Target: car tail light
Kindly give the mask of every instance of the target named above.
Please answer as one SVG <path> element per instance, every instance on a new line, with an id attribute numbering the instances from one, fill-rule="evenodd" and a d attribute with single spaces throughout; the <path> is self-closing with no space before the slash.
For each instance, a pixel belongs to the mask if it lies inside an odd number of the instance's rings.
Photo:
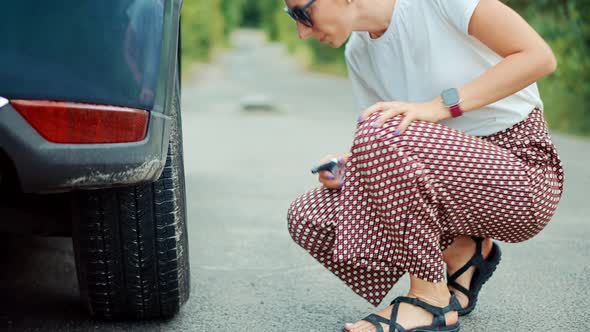
<path id="1" fill-rule="evenodd" d="M 135 142 L 143 140 L 146 135 L 148 120 L 148 112 L 143 110 L 120 107 L 67 102 L 45 101 L 11 100 L 11 104 L 41 136 L 51 142 L 57 143 L 80 144 L 115 143 Z"/>

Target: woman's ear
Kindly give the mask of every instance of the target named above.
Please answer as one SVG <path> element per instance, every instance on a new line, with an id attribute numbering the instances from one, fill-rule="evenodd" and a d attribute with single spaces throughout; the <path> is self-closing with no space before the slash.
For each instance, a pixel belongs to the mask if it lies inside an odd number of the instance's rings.
<path id="1" fill-rule="evenodd" d="M 303 23 L 297 22 L 297 29 L 298 35 L 301 40 L 303 40 L 310 37 L 313 33 L 313 29 L 304 25 Z"/>

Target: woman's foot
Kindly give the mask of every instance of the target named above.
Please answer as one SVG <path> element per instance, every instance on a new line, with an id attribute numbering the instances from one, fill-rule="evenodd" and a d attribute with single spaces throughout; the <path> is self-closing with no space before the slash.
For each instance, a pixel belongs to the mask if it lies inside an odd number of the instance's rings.
<path id="1" fill-rule="evenodd" d="M 470 236 L 459 236 L 454 240 L 453 244 L 446 249 L 443 253 L 443 259 L 447 265 L 448 275 L 451 275 L 457 271 L 471 259 L 475 253 L 476 247 L 475 241 Z M 473 266 L 468 269 L 455 280 L 458 284 L 468 289 L 469 289 L 474 272 L 476 268 Z M 461 304 L 462 308 L 466 308 L 469 303 L 469 299 L 466 294 L 455 290 L 452 286 L 448 286 L 448 289 L 454 293 Z M 485 239 L 482 243 L 482 254 L 485 260 L 487 259 L 491 252 L 493 244 L 492 239 Z"/>
<path id="2" fill-rule="evenodd" d="M 439 307 L 445 307 L 449 305 L 451 296 L 448 289 L 444 283 L 431 283 L 418 279 L 410 275 L 411 287 L 407 297 L 417 298 L 434 306 Z M 406 329 L 409 329 L 420 326 L 427 326 L 433 323 L 433 314 L 417 306 L 406 303 L 400 303 L 396 322 Z M 349 332 L 377 332 L 377 328 L 371 323 L 364 320 L 360 320 L 353 324 L 346 324 L 344 328 Z M 458 323 L 458 315 L 457 311 L 450 311 L 445 315 L 446 325 L 452 325 Z M 375 314 L 379 315 L 388 320 L 390 319 L 392 312 L 393 305 L 391 305 Z M 389 332 L 389 327 L 386 323 L 381 323 L 384 330 Z"/>
<path id="3" fill-rule="evenodd" d="M 411 305 L 407 303 L 401 303 L 399 309 L 397 323 L 407 329 L 409 329 L 420 326 L 427 326 L 433 323 L 433 315 L 427 311 L 419 307 Z M 352 324 L 345 324 L 345 330 L 351 332 L 376 332 L 377 330 L 375 326 L 367 321 L 362 320 Z M 457 311 L 453 311 L 445 314 L 446 324 L 451 325 L 457 323 L 458 319 Z M 376 313 L 388 320 L 390 319 L 393 306 L 392 304 L 386 308 Z M 385 331 L 389 331 L 389 326 L 384 323 L 380 323 Z M 449 304 L 447 300 L 447 304 L 436 304 L 429 302 L 431 304 L 443 307 Z"/>

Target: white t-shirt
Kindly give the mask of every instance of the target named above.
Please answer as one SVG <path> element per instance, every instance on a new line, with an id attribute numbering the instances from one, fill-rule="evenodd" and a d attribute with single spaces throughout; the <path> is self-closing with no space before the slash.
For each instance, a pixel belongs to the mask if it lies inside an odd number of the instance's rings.
<path id="1" fill-rule="evenodd" d="M 476 78 L 502 60 L 500 56 L 468 33 L 469 21 L 480 0 L 397 0 L 389 28 L 382 36 L 372 40 L 367 32 L 353 32 L 346 46 L 345 55 L 357 105 L 362 110 L 380 101 L 393 101 L 424 102 L 432 100 L 444 90 L 450 88 L 460 88 Z M 461 117 L 444 120 L 440 123 L 475 136 L 486 136 L 508 128 L 524 119 L 535 107 L 543 108 L 536 82 L 517 93 L 479 109 L 464 113 Z"/>

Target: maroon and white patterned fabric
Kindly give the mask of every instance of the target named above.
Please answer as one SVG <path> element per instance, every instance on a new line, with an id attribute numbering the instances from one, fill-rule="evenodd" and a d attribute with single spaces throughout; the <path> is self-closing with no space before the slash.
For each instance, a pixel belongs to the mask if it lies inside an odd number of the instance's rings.
<path id="1" fill-rule="evenodd" d="M 345 181 L 341 190 L 316 188 L 297 198 L 291 205 L 288 212 L 288 228 L 293 240 L 303 248 L 354 291 L 376 307 L 405 272 L 430 282 L 441 282 L 445 280 L 445 270 L 441 252 L 459 235 L 472 235 L 508 242 L 519 242 L 529 239 L 540 232 L 549 222 L 555 211 L 563 190 L 563 170 L 556 150 L 550 139 L 542 110 L 536 108 L 525 120 L 504 131 L 485 137 L 474 137 L 442 125 L 419 121 L 415 122 L 401 136 L 395 136 L 394 132 L 400 120 L 399 116 L 386 122 L 382 129 L 370 126 L 379 114 L 375 114 L 358 125 L 351 150 L 352 156 L 347 163 Z"/>

